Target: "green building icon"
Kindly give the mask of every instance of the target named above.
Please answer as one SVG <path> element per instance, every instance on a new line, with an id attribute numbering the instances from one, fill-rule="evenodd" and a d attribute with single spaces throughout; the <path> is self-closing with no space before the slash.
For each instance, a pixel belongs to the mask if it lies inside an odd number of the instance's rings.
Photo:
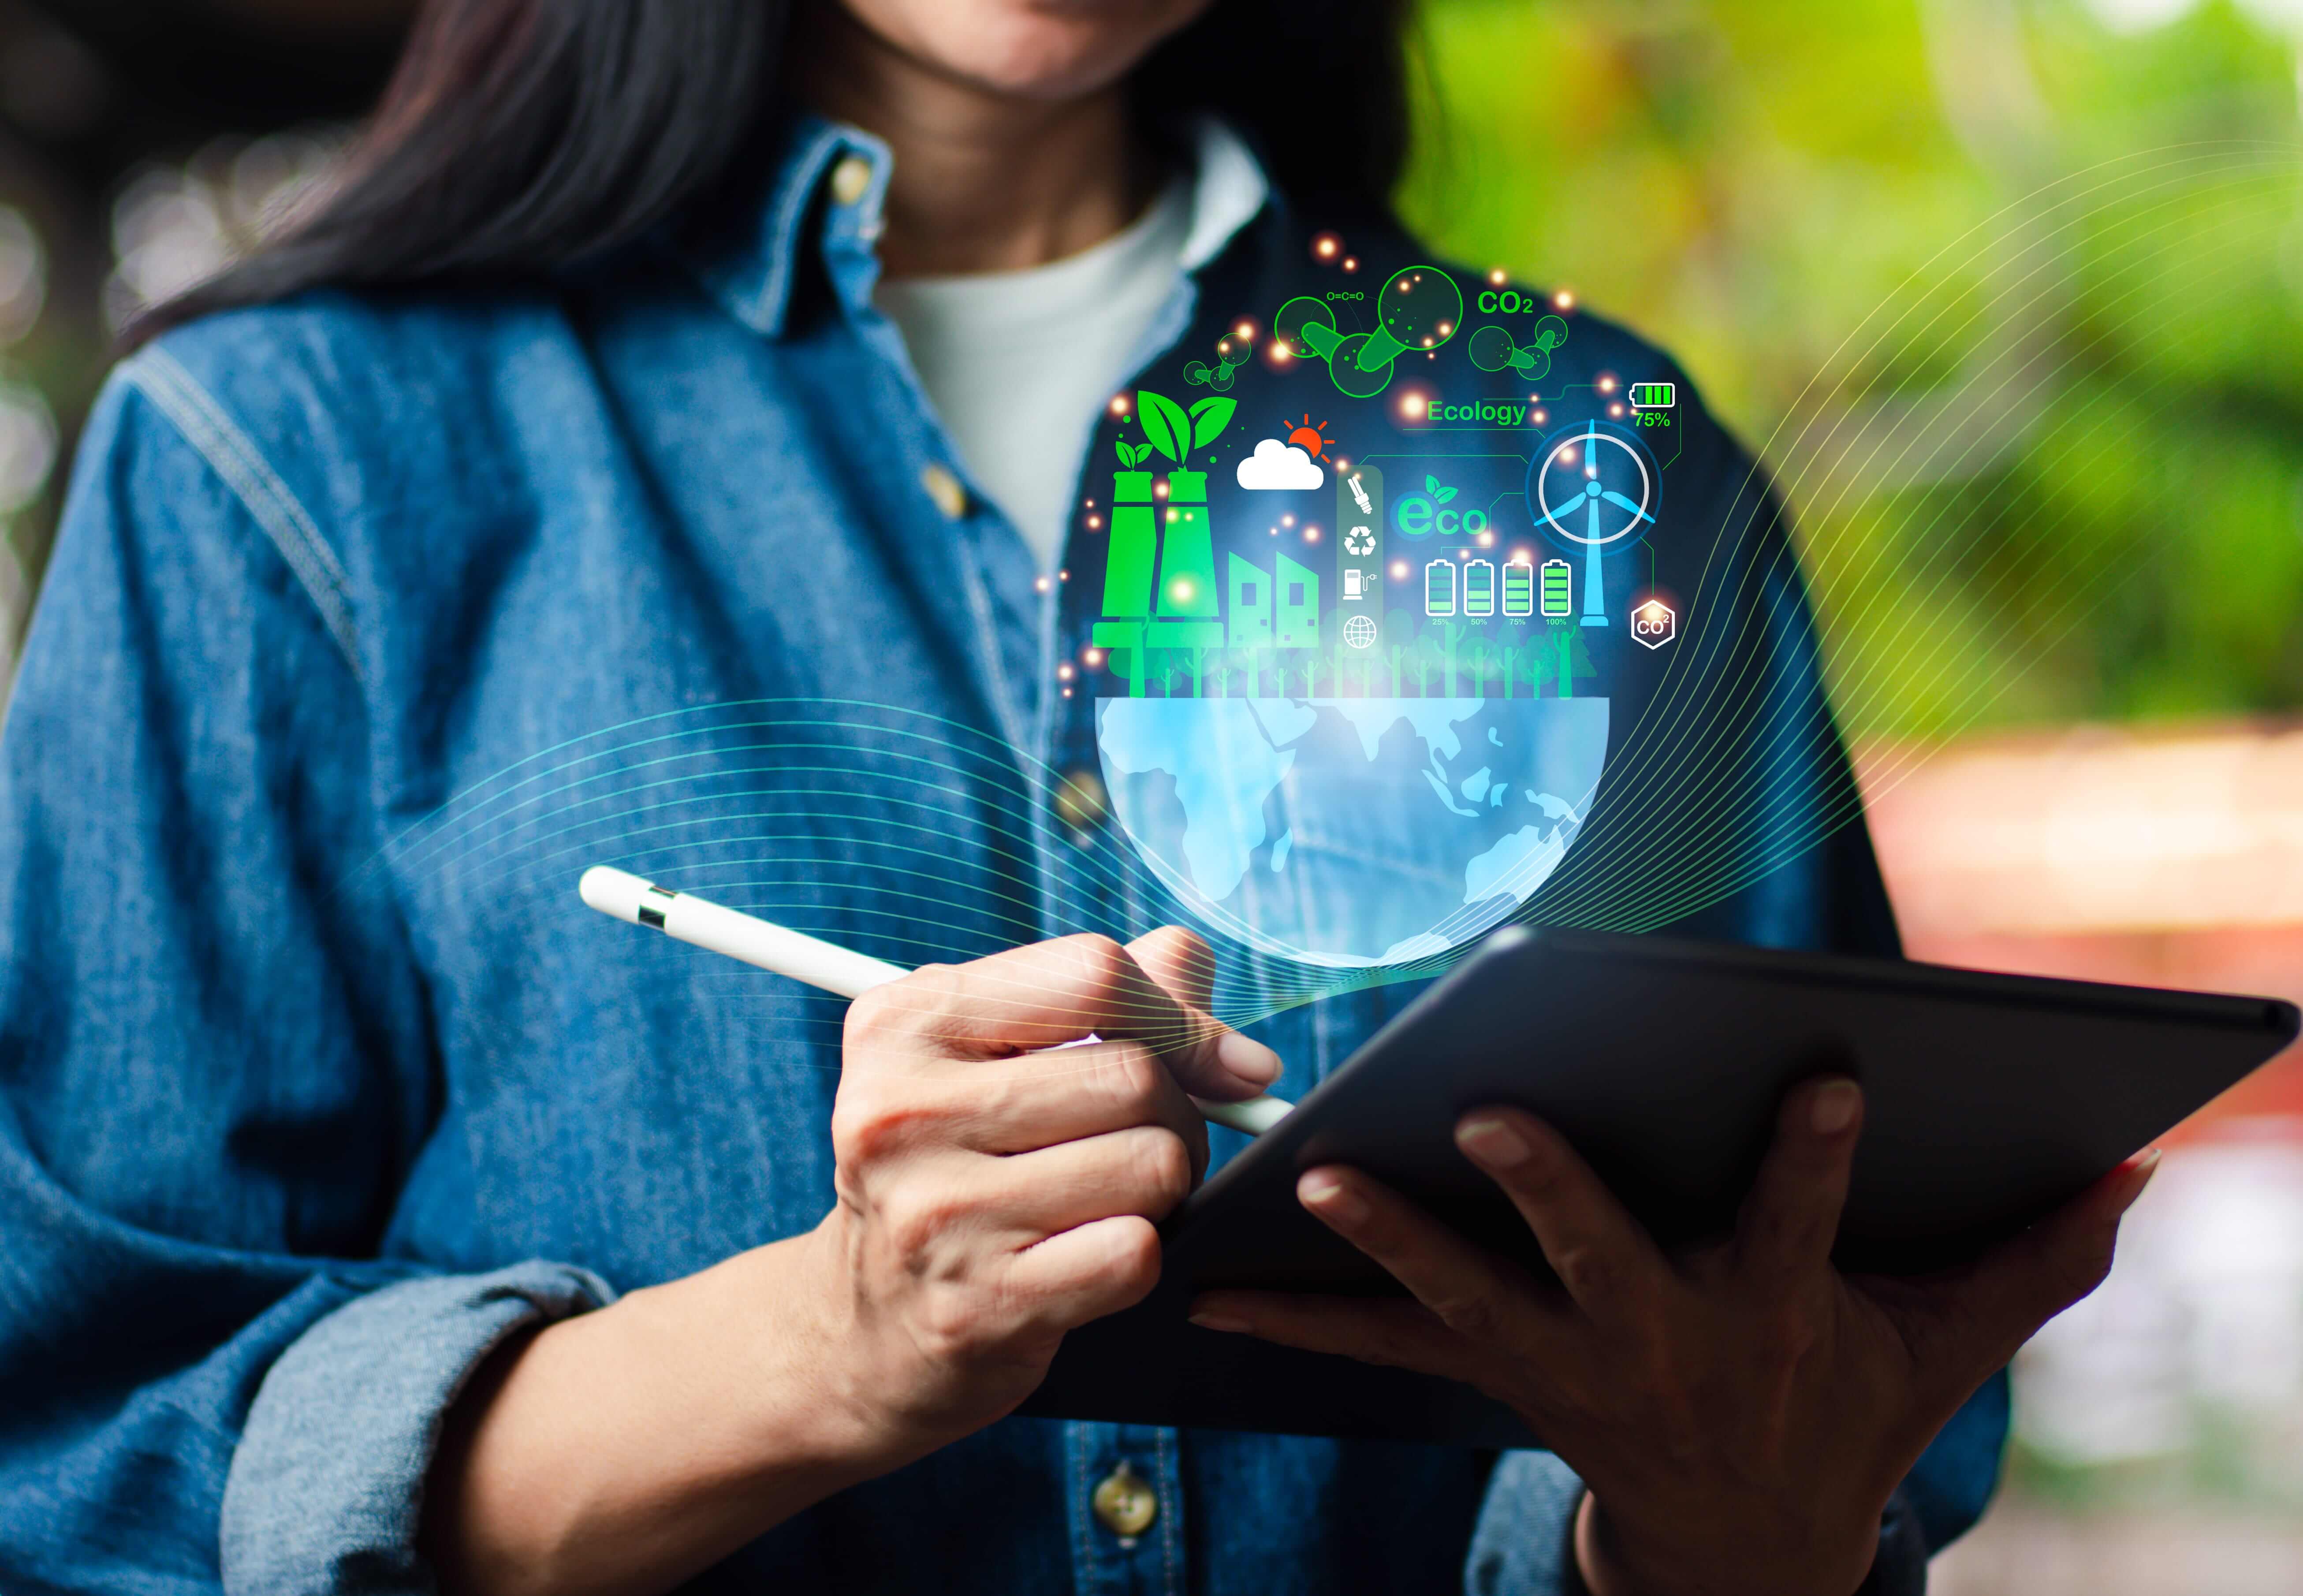
<path id="1" fill-rule="evenodd" d="M 1319 644 L 1320 587 L 1318 573 L 1282 554 L 1278 554 L 1275 585 L 1277 601 L 1276 642 L 1279 648 L 1316 648 Z"/>
<path id="2" fill-rule="evenodd" d="M 1320 641 L 1320 580 L 1316 572 L 1282 553 L 1276 555 L 1275 574 L 1270 574 L 1236 554 L 1227 555 L 1228 600 L 1227 644 L 1234 649 L 1316 648 Z"/>
<path id="3" fill-rule="evenodd" d="M 1272 586 L 1269 573 L 1235 553 L 1227 555 L 1228 619 L 1227 645 L 1235 650 L 1257 650 L 1271 648 L 1274 638 Z"/>

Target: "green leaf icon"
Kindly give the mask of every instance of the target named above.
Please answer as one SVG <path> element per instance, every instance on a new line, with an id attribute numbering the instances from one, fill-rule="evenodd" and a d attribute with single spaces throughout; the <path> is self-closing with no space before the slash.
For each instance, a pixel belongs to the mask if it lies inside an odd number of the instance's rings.
<path id="1" fill-rule="evenodd" d="M 1434 495 L 1436 501 L 1444 504 L 1456 496 L 1458 491 L 1452 487 L 1444 487 L 1438 490 Z"/>
<path id="2" fill-rule="evenodd" d="M 1427 475 L 1424 480 L 1424 486 L 1427 492 L 1435 495 L 1438 492 L 1439 485 L 1436 475 Z"/>
<path id="3" fill-rule="evenodd" d="M 1204 448 L 1212 442 L 1230 422 L 1236 409 L 1236 400 L 1227 398 L 1211 397 L 1200 400 L 1190 407 L 1192 447 Z"/>
<path id="4" fill-rule="evenodd" d="M 1148 390 L 1138 393 L 1139 416 L 1151 444 L 1170 461 L 1180 467 L 1191 446 L 1191 423 L 1185 411 L 1172 400 Z"/>

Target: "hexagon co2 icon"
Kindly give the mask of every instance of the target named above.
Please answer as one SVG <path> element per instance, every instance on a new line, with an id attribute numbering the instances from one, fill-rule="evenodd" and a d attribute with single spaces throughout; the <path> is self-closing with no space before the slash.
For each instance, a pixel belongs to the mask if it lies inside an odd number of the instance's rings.
<path id="1" fill-rule="evenodd" d="M 1676 634 L 1676 614 L 1674 609 L 1660 599 L 1652 596 L 1632 608 L 1631 617 L 1632 637 L 1649 650 L 1658 649 L 1673 641 Z"/>

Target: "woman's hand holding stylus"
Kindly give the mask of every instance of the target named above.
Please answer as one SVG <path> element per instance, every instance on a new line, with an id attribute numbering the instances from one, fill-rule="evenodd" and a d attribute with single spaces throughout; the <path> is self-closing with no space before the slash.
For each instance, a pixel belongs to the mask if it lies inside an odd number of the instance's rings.
<path id="1" fill-rule="evenodd" d="M 1682 1258 L 1666 1257 L 1557 1133 L 1525 1112 L 1478 1110 L 1458 1125 L 1458 1147 L 1508 1194 L 1537 1237 L 1556 1284 L 1480 1251 L 1388 1188 L 1346 1166 L 1309 1169 L 1297 1188 L 1306 1207 L 1394 1273 L 1417 1300 L 1374 1302 L 1244 1292 L 1209 1293 L 1193 1309 L 1202 1325 L 1467 1381 L 1514 1407 L 1590 1487 L 1576 1529 L 1576 1557 L 1594 1596 L 1848 1596 L 1868 1575 L 1887 1499 L 1938 1429 L 2041 1323 L 2096 1285 L 2110 1264 L 2119 1219 L 2150 1176 L 2154 1155 L 2132 1160 L 2059 1212 L 1970 1266 L 1920 1281 L 1843 1276 L 1830 1263 L 1862 1112 L 1855 1083 L 1828 1079 L 1793 1090 L 1732 1242 Z"/>
<path id="2" fill-rule="evenodd" d="M 1067 1331 L 1139 1300 L 1156 1283 L 1160 1256 L 1154 1224 L 1186 1196 L 1208 1162 L 1206 1127 L 1186 1094 L 1230 1102 L 1252 1097 L 1278 1076 L 1278 1057 L 1207 1016 L 1211 955 L 1196 937 L 1170 928 L 1128 946 L 1086 936 L 1035 945 L 957 967 L 932 967 L 867 992 L 849 1011 L 832 1130 L 836 1203 L 818 1227 L 545 1329 L 493 1357 L 452 1409 L 427 1484 L 422 1542 L 447 1592 L 642 1596 L 670 1590 L 792 1515 L 846 1487 L 889 1472 L 1000 1419 L 1037 1387 Z M 1093 1034 L 1095 1044 L 1046 1051 Z"/>
<path id="3" fill-rule="evenodd" d="M 1280 1061 L 1266 1047 L 1220 1026 L 1203 1012 L 1211 963 L 1204 943 L 1172 928 L 1126 947 L 1086 936 L 1025 947 L 957 968 L 934 967 L 859 997 L 848 1015 L 843 1079 L 832 1121 L 839 1204 L 814 1237 L 836 1285 L 827 1292 L 841 1344 L 864 1349 L 851 1400 L 873 1404 L 890 1430 L 886 1445 L 923 1452 L 1002 1417 L 1037 1386 L 1066 1331 L 1135 1303 L 1158 1281 L 1160 1252 L 1154 1225 L 1187 1195 L 1206 1168 L 1207 1133 L 1186 1093 L 1229 1100 L 1254 1095 L 1278 1077 Z M 1092 1035 L 1103 1040 L 1059 1052 L 1035 1052 Z"/>

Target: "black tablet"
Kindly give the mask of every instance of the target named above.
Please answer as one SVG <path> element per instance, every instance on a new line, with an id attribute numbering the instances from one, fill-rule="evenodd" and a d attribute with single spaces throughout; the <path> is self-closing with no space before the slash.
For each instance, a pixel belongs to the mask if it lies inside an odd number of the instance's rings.
<path id="1" fill-rule="evenodd" d="M 2297 1036 L 2298 1011 L 2282 1002 L 1979 973 L 1925 965 L 1574 931 L 1510 928 L 1496 934 L 1305 1097 L 1292 1114 L 1221 1169 L 1168 1222 L 1162 1285 L 1145 1304 L 1073 1333 L 1028 1412 L 1119 1421 L 1500 1445 L 1531 1444 L 1513 1415 L 1462 1386 L 1196 1330 L 1182 1317 L 1193 1294 L 1219 1285 L 1363 1294 L 1397 1291 L 1390 1278 L 1300 1208 L 1293 1189 L 1301 1170 L 1326 1161 L 1354 1163 L 1415 1197 L 1476 1239 L 1540 1272 L 1543 1260 L 1523 1221 L 1453 1146 L 1453 1125 L 1470 1108 L 1503 1102 L 1532 1110 L 1564 1132 L 1660 1242 L 1683 1247 L 1726 1236 L 1769 1139 L 1780 1096 L 1793 1082 L 1825 1070 L 1852 1074 L 1866 1088 L 1866 1121 L 1836 1254 L 1849 1270 L 1917 1273 L 1969 1257 L 2061 1204 L 2280 1051 Z"/>

